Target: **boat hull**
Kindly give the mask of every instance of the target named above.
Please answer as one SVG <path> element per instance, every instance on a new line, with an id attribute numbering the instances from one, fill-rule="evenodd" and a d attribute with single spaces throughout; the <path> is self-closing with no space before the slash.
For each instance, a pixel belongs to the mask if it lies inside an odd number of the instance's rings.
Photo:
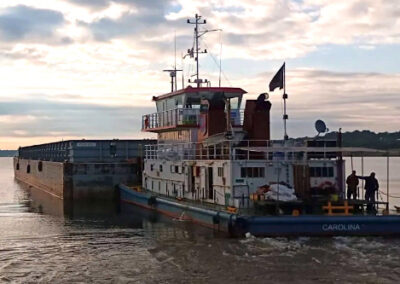
<path id="1" fill-rule="evenodd" d="M 235 236 L 243 236 L 249 233 L 255 236 L 373 236 L 400 236 L 400 216 L 396 215 L 386 216 L 329 216 L 319 215 L 313 216 L 309 215 L 291 216 L 244 216 L 225 212 L 202 208 L 179 201 L 174 201 L 165 198 L 153 196 L 148 192 L 137 192 L 123 185 L 119 185 L 121 201 L 133 204 L 147 209 L 156 211 L 172 218 L 189 221 L 219 231 L 227 232 Z"/>
<path id="2" fill-rule="evenodd" d="M 135 191 L 128 187 L 123 185 L 119 185 L 120 193 L 120 200 L 149 210 L 153 210 L 177 220 L 182 221 L 189 221 L 212 229 L 217 231 L 233 233 L 232 228 L 236 214 L 232 214 L 222 211 L 211 210 L 190 205 L 182 202 L 160 197 L 153 196 L 148 192 L 141 192 Z"/>
<path id="3" fill-rule="evenodd" d="M 236 231 L 242 234 L 248 232 L 256 236 L 382 236 L 395 235 L 400 236 L 400 216 L 329 216 L 320 215 L 316 216 L 286 216 L 264 217 L 256 217 L 248 216 L 238 217 L 235 224 Z"/>

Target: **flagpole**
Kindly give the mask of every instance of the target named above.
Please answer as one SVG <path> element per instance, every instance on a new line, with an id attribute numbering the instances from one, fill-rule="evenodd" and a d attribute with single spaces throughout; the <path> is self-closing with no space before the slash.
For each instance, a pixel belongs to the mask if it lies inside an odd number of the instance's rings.
<path id="1" fill-rule="evenodd" d="M 286 67 L 284 62 L 283 77 L 283 91 L 284 109 L 284 113 L 283 117 L 284 123 L 284 139 L 285 141 L 288 140 L 287 129 L 287 122 L 288 116 L 286 112 L 286 100 L 288 97 L 288 95 L 286 93 L 286 69 L 285 71 Z"/>

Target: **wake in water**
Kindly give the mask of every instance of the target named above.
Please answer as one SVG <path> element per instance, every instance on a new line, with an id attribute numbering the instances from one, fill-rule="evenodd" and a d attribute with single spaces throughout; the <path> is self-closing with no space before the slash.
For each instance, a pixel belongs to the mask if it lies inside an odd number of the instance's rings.
<path id="1" fill-rule="evenodd" d="M 400 239 L 378 238 L 341 237 L 331 238 L 256 238 L 250 235 L 243 239 L 233 239 L 215 234 L 210 230 L 193 225 L 188 222 L 176 222 L 153 213 L 132 207 L 106 208 L 103 204 L 92 210 L 89 205 L 78 204 L 70 216 L 63 216 L 63 207 L 48 211 L 47 204 L 55 204 L 31 193 L 14 182 L 11 163 L 0 163 L 0 282 L 21 283 L 69 283 L 73 282 L 128 283 L 263 283 L 331 283 L 336 282 L 359 283 L 397 283 L 400 279 Z"/>

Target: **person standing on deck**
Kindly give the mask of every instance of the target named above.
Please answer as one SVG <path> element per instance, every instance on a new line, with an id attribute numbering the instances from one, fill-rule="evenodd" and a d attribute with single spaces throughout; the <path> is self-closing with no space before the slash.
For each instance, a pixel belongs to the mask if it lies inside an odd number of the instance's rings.
<path id="1" fill-rule="evenodd" d="M 365 187 L 364 187 L 366 191 L 365 194 L 365 198 L 369 203 L 367 206 L 367 211 L 375 210 L 375 197 L 376 191 L 380 190 L 379 189 L 379 185 L 378 181 L 375 177 L 375 173 L 371 172 L 370 176 L 362 177 L 363 176 L 358 176 L 358 178 L 365 180 Z"/>
<path id="2" fill-rule="evenodd" d="M 346 181 L 347 187 L 347 199 L 351 199 L 352 194 L 355 201 L 357 198 L 357 187 L 359 183 L 359 180 L 357 176 L 356 175 L 356 171 L 353 170 L 351 174 L 347 177 Z"/>

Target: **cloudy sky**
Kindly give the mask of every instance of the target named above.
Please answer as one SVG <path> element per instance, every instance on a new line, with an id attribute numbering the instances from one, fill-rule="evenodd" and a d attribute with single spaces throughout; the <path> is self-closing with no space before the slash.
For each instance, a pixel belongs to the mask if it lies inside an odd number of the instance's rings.
<path id="1" fill-rule="evenodd" d="M 181 53 L 193 45 L 193 26 L 186 24 L 186 19 L 198 13 L 207 19 L 207 29 L 223 29 L 206 35 L 202 38 L 201 46 L 208 49 L 209 55 L 200 58 L 202 74 L 217 86 L 219 57 L 222 53 L 223 85 L 244 88 L 248 93 L 247 98 L 255 98 L 259 93 L 267 91 L 267 86 L 275 71 L 286 61 L 289 123 L 288 128 L 289 136 L 314 135 L 314 120 L 323 119 L 332 131 L 341 127 L 345 131 L 368 129 L 375 131 L 400 131 L 400 0 L 216 0 L 212 1 L 196 0 L 0 0 L 0 149 L 14 149 L 21 146 L 64 139 L 99 138 L 131 138 L 146 137 L 140 130 L 141 115 L 155 111 L 150 98 L 169 91 L 169 76 L 161 70 L 172 67 L 174 60 L 174 33 L 177 39 L 178 67 L 181 67 Z M 278 90 L 270 94 L 272 104 L 272 138 L 282 138 L 282 109 L 281 94 Z M 193 73 L 193 62 L 188 58 L 183 61 L 186 79 Z"/>

